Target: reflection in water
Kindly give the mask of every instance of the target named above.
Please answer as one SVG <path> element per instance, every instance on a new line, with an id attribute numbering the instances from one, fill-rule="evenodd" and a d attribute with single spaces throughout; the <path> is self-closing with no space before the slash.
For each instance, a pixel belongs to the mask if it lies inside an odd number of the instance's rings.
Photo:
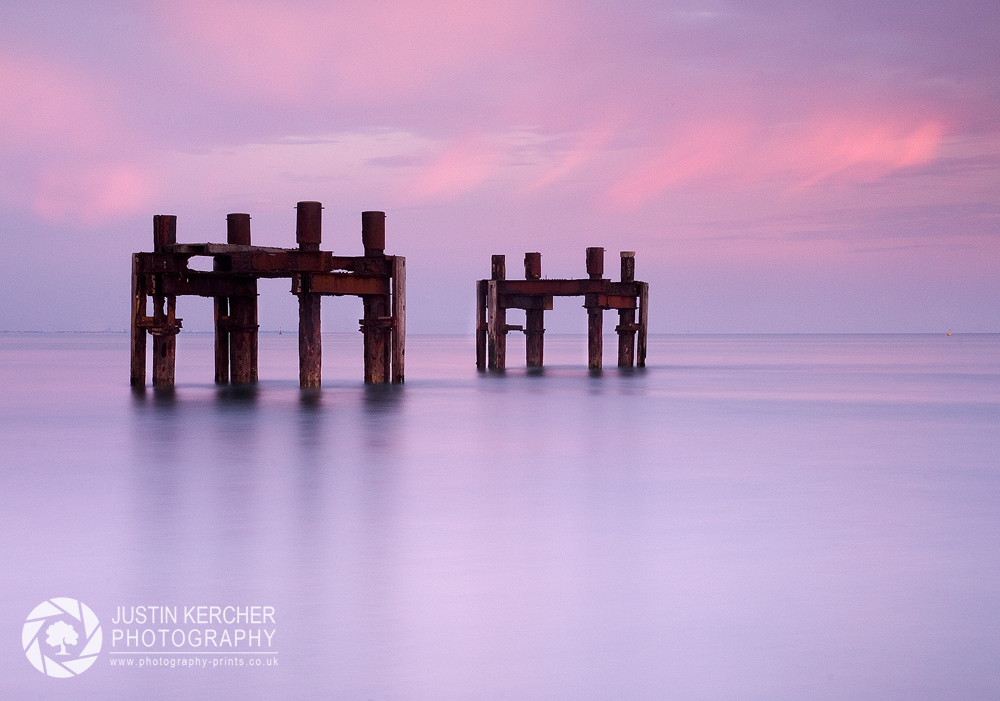
<path id="1" fill-rule="evenodd" d="M 108 618 L 118 605 L 272 605 L 277 609 L 280 668 L 194 675 L 168 670 L 116 670 L 104 658 L 72 691 L 76 699 L 385 698 L 428 699 L 569 698 L 843 699 L 987 698 L 998 695 L 991 661 L 1000 651 L 995 605 L 1000 569 L 993 555 L 1000 540 L 1000 479 L 995 468 L 1000 441 L 1000 339 L 938 337 L 653 338 L 648 368 L 587 372 L 585 339 L 547 339 L 545 371 L 511 366 L 504 375 L 475 372 L 467 339 L 412 341 L 406 385 L 363 386 L 356 367 L 334 365 L 321 390 L 299 390 L 293 364 L 253 387 L 179 383 L 175 391 L 128 392 L 104 351 L 73 348 L 61 367 L 86 366 L 88 373 L 65 372 L 61 392 L 40 400 L 33 384 L 53 365 L 0 364 L 4 486 L 0 499 L 1 556 L 9 571 L 0 590 L 5 610 L 27 612 L 51 591 L 78 596 Z M 6 698 L 37 698 L 43 678 L 27 662 L 0 680 Z M 185 357 L 211 363 L 211 337 Z M 294 338 L 268 355 L 294 357 Z"/>

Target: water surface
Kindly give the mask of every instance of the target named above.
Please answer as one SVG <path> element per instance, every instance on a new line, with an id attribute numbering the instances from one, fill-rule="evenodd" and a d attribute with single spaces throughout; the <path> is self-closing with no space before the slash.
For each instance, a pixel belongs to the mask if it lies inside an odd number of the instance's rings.
<path id="1" fill-rule="evenodd" d="M 511 368 L 503 375 L 476 373 L 471 338 L 411 337 L 404 387 L 361 385 L 360 336 L 332 334 L 324 337 L 324 388 L 317 392 L 297 388 L 295 335 L 261 335 L 261 382 L 253 389 L 212 385 L 212 336 L 181 334 L 175 391 L 129 390 L 126 335 L 0 335 L 0 606 L 3 612 L 0 689 L 4 698 L 101 699 L 520 699 L 839 700 L 982 699 L 1000 696 L 1000 430 L 1000 336 L 683 336 L 651 338 L 647 369 L 586 371 L 586 338 L 547 336 L 545 371 L 531 374 L 519 365 L 524 341 L 511 338 Z M 204 667 L 112 665 L 124 650 L 168 658 L 195 648 L 111 644 L 119 607 L 274 606 L 273 647 L 279 665 Z M 97 612 L 106 639 L 95 666 L 73 679 L 52 679 L 34 670 L 22 651 L 21 626 L 34 606 L 51 597 L 76 597 Z M 122 626 L 118 628 L 187 629 L 208 625 Z"/>

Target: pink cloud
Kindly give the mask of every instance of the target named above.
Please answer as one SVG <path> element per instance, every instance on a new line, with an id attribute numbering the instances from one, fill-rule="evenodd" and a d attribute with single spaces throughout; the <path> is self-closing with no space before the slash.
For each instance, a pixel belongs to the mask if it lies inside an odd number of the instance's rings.
<path id="1" fill-rule="evenodd" d="M 401 0 L 352 0 L 336 3 L 216 0 L 181 1 L 162 6 L 162 20 L 196 62 L 200 73 L 216 90 L 278 101 L 314 99 L 323 96 L 351 103 L 384 98 L 396 99 L 421 89 L 445 69 L 462 69 L 482 58 L 509 49 L 530 29 L 542 3 L 537 0 L 514 0 L 503 4 L 484 3 L 473 0 L 428 0 L 418 3 Z"/>
<path id="2" fill-rule="evenodd" d="M 768 182 L 792 184 L 783 186 L 786 191 L 802 190 L 826 181 L 861 182 L 879 179 L 899 169 L 927 164 L 933 161 L 946 128 L 942 120 L 901 116 L 821 115 L 789 124 L 766 126 L 751 119 L 692 123 L 674 128 L 671 139 L 654 155 L 608 189 L 606 198 L 613 208 L 635 207 L 674 187 L 735 188 Z"/>
<path id="3" fill-rule="evenodd" d="M 599 124 L 583 131 L 579 134 L 572 148 L 567 152 L 555 163 L 546 169 L 543 174 L 527 186 L 528 191 L 540 189 L 557 182 L 582 166 L 596 156 L 621 130 L 622 120 L 620 119 L 612 123 Z"/>
<path id="4" fill-rule="evenodd" d="M 52 152 L 71 149 L 75 152 L 93 152 L 105 145 L 114 131 L 107 109 L 103 107 L 96 86 L 83 74 L 64 65 L 0 54 L 0 148 L 9 152 Z"/>
<path id="5" fill-rule="evenodd" d="M 126 163 L 77 166 L 65 165 L 44 169 L 39 175 L 32 200 L 32 208 L 40 218 L 50 221 L 78 221 L 91 225 L 100 223 L 110 218 L 142 212 L 151 202 L 156 190 L 153 180 L 142 168 Z"/>
<path id="6" fill-rule="evenodd" d="M 676 127 L 666 146 L 661 148 L 659 154 L 634 170 L 632 174 L 613 185 L 606 196 L 613 207 L 632 207 L 647 201 L 669 187 L 700 178 L 717 175 L 724 170 L 736 155 L 747 147 L 751 134 L 751 125 L 742 120 L 720 121 L 701 121 Z"/>
<path id="7" fill-rule="evenodd" d="M 467 192 L 484 182 L 490 175 L 496 171 L 504 154 L 504 146 L 497 140 L 480 136 L 460 138 L 453 142 L 417 176 L 407 189 L 405 199 L 419 201 L 431 199 L 438 200 L 449 200 Z"/>

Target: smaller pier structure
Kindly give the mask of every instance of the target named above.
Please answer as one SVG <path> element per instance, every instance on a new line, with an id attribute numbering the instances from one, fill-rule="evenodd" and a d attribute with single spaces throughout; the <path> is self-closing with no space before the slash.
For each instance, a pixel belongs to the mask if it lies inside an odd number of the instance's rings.
<path id="1" fill-rule="evenodd" d="M 621 279 L 617 282 L 604 278 L 604 249 L 599 247 L 586 248 L 586 269 L 589 277 L 578 279 L 542 279 L 540 252 L 528 252 L 524 258 L 525 280 L 506 280 L 505 255 L 493 255 L 491 279 L 477 281 L 477 367 L 481 370 L 490 369 L 503 370 L 506 366 L 506 334 L 510 331 L 523 331 L 526 336 L 526 366 L 540 368 L 543 364 L 544 311 L 553 309 L 554 296 L 583 296 L 588 313 L 588 354 L 590 369 L 601 369 L 603 360 L 603 312 L 608 309 L 618 309 L 619 322 L 615 329 L 618 334 L 618 367 L 645 366 L 647 337 L 648 283 L 635 280 L 635 254 L 631 251 L 621 251 Z M 525 326 L 507 324 L 506 315 L 508 309 L 525 309 Z"/>
<path id="2" fill-rule="evenodd" d="M 176 314 L 176 297 L 189 295 L 213 298 L 215 314 L 215 381 L 220 384 L 257 382 L 258 374 L 257 281 L 261 278 L 291 278 L 291 292 L 299 298 L 299 376 L 301 388 L 321 386 L 321 296 L 359 296 L 363 302 L 363 318 L 359 320 L 364 338 L 364 382 L 371 383 L 404 382 L 405 329 L 405 257 L 385 255 L 385 213 L 376 211 L 362 212 L 363 256 L 346 257 L 320 250 L 322 203 L 306 201 L 297 203 L 296 248 L 261 247 L 251 244 L 250 214 L 236 213 L 227 215 L 227 243 L 176 243 L 177 218 L 173 215 L 153 216 L 153 251 L 132 254 L 131 385 L 145 386 L 147 334 L 153 338 L 152 381 L 154 386 L 173 386 L 175 379 L 176 337 L 183 324 Z M 213 257 L 213 271 L 192 270 L 187 265 L 192 256 Z M 147 307 L 152 298 L 152 315 Z"/>

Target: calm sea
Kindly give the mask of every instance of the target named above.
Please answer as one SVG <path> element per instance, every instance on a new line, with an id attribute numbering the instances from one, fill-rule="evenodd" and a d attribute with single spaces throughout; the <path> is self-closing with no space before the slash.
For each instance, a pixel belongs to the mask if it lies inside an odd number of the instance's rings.
<path id="1" fill-rule="evenodd" d="M 324 387 L 319 393 L 298 390 L 295 334 L 261 336 L 261 382 L 254 390 L 213 386 L 211 335 L 179 336 L 177 387 L 173 393 L 132 392 L 127 384 L 127 335 L 0 335 L 0 698 L 21 699 L 611 700 L 963 700 L 1000 698 L 1000 335 L 673 336 L 652 338 L 646 370 L 587 372 L 585 338 L 547 336 L 545 372 L 530 375 L 522 366 L 523 340 L 511 339 L 511 369 L 502 376 L 476 373 L 470 337 L 410 337 L 405 387 L 362 385 L 358 334 L 324 338 Z M 93 663 L 72 679 L 45 676 L 68 668 Z"/>

